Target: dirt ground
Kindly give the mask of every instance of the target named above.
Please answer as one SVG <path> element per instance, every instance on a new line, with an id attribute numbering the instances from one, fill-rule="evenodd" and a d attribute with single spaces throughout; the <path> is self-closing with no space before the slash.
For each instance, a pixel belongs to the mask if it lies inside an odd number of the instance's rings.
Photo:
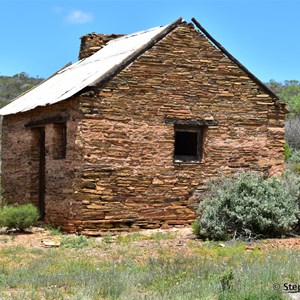
<path id="1" fill-rule="evenodd" d="M 41 227 L 34 227 L 29 232 L 23 233 L 14 233 L 6 234 L 0 231 L 0 247 L 7 246 L 5 247 L 14 246 L 22 246 L 28 248 L 40 248 L 59 247 L 61 238 L 61 235 L 55 235 L 50 231 Z M 149 237 L 159 233 L 163 235 L 171 235 L 172 238 L 160 239 L 160 243 L 162 247 L 179 248 L 188 251 L 188 243 L 196 243 L 200 245 L 205 241 L 197 240 L 190 227 L 185 228 L 177 228 L 162 230 L 164 229 L 152 230 L 143 230 L 138 232 L 139 235 Z M 260 240 L 250 243 L 245 246 L 245 251 L 250 251 L 255 248 L 261 250 L 281 248 L 300 250 L 300 237 L 296 237 L 294 238 L 270 239 L 264 240 Z M 151 240 L 137 239 L 136 243 L 146 246 L 152 242 Z M 110 243 L 113 245 L 117 238 L 116 234 L 115 236 L 110 236 Z M 128 234 L 121 233 L 119 236 L 124 237 L 136 234 L 138 233 L 126 233 Z M 106 236 L 95 238 L 96 242 L 101 242 Z M 222 241 L 219 246 L 223 246 Z"/>

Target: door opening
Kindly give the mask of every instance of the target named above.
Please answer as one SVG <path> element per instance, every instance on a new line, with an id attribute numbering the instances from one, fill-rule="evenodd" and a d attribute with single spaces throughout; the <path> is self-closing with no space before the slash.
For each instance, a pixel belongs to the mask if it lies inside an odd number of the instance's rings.
<path id="1" fill-rule="evenodd" d="M 39 132 L 39 201 L 39 205 L 40 219 L 44 221 L 45 215 L 45 157 L 45 127 L 40 127 L 38 128 Z"/>

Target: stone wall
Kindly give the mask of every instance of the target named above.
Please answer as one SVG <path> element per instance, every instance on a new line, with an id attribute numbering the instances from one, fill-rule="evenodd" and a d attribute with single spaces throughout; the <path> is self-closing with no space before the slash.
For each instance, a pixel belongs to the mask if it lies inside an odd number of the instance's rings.
<path id="1" fill-rule="evenodd" d="M 9 204 L 18 203 L 34 203 L 38 208 L 39 204 L 39 161 L 40 157 L 39 138 L 39 127 L 28 128 L 24 125 L 34 121 L 39 121 L 58 116 L 69 118 L 66 123 L 67 131 L 67 136 L 66 155 L 64 159 L 61 155 L 58 148 L 62 147 L 57 139 L 57 124 L 49 123 L 42 125 L 45 129 L 45 190 L 45 222 L 54 226 L 61 226 L 63 230 L 70 231 L 75 231 L 75 227 L 80 219 L 80 203 L 76 197 L 76 189 L 78 185 L 80 168 L 80 164 L 81 157 L 78 145 L 75 141 L 77 137 L 77 127 L 79 116 L 77 108 L 78 104 L 77 100 L 69 100 L 51 106 L 39 108 L 29 112 L 13 115 L 5 116 L 3 120 L 2 145 L 2 177 L 3 195 L 5 202 Z"/>
<path id="2" fill-rule="evenodd" d="M 78 192 L 83 202 L 83 221 L 80 230 L 87 234 L 98 234 L 100 229 L 119 230 L 135 230 L 141 228 L 152 228 L 187 225 L 194 220 L 197 202 L 203 195 L 208 180 L 233 172 L 244 170 L 252 170 L 266 172 L 271 166 L 283 163 L 284 155 L 284 107 L 274 105 L 274 100 L 267 93 L 193 28 L 183 24 L 158 43 L 103 87 L 94 89 L 94 97 L 81 97 L 81 110 L 84 116 L 79 126 L 79 137 L 83 143 L 84 159 L 82 187 Z M 219 126 L 207 126 L 204 142 L 204 153 L 202 161 L 197 163 L 186 163 L 174 162 L 174 125 L 165 121 L 169 119 L 192 120 L 214 120 Z"/>

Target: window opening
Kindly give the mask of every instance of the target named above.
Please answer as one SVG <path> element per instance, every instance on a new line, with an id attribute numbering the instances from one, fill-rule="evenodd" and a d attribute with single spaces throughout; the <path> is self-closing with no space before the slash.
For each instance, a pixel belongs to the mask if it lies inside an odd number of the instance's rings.
<path id="1" fill-rule="evenodd" d="M 56 159 L 65 159 L 66 157 L 67 137 L 66 123 L 57 123 L 53 125 L 53 131 L 54 129 L 53 136 L 53 158 Z"/>
<path id="2" fill-rule="evenodd" d="M 202 126 L 197 127 L 185 126 L 181 126 L 175 125 L 175 142 L 174 157 L 175 161 L 190 162 L 195 162 L 201 161 L 202 156 L 203 132 L 204 127 Z"/>

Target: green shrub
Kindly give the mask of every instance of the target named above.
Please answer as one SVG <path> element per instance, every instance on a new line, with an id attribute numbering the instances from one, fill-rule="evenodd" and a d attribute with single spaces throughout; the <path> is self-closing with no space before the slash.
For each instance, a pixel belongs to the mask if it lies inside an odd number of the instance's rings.
<path id="1" fill-rule="evenodd" d="M 222 289 L 222 291 L 224 291 L 232 289 L 233 285 L 234 277 L 234 272 L 232 268 L 228 269 L 220 276 L 220 281 Z"/>
<path id="2" fill-rule="evenodd" d="M 30 204 L 25 204 L 23 205 L 19 205 L 15 206 L 11 205 L 5 206 L 0 210 L 0 225 L 9 229 L 16 229 L 20 231 L 23 231 L 31 226 L 34 226 L 37 222 L 39 218 L 39 214 L 38 210 L 34 205 Z"/>
<path id="3" fill-rule="evenodd" d="M 285 157 L 285 161 L 288 161 L 289 160 L 291 156 L 292 150 L 288 144 L 286 144 L 284 145 Z"/>
<path id="4" fill-rule="evenodd" d="M 279 236 L 291 231 L 298 221 L 299 211 L 298 201 L 299 195 L 299 191 L 296 187 L 298 183 L 292 187 L 288 181 L 288 176 L 282 179 L 275 177 L 264 179 L 261 175 L 250 172 L 246 172 L 221 178 L 217 181 L 210 184 L 205 200 L 200 203 L 197 213 L 198 217 L 194 226 L 194 230 L 198 237 L 219 240 L 229 239 L 233 237 L 252 237 L 258 235 L 269 237 Z"/>

